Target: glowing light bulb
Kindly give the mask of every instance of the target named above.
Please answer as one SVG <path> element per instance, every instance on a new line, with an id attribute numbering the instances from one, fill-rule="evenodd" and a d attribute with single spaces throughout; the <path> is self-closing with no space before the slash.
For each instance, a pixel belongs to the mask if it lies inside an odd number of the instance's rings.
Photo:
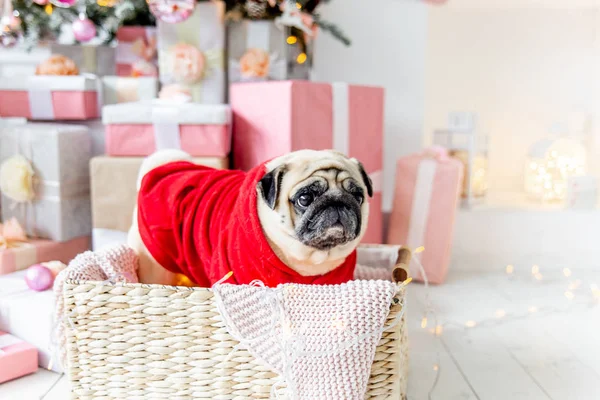
<path id="1" fill-rule="evenodd" d="M 433 366 L 433 370 L 436 371 L 440 370 L 439 369 L 439 365 L 438 364 L 434 364 Z"/>
<path id="2" fill-rule="evenodd" d="M 571 291 L 567 291 L 564 293 L 566 298 L 569 300 L 573 300 L 575 296 Z"/>
<path id="3" fill-rule="evenodd" d="M 428 323 L 427 317 L 423 317 L 421 323 L 421 328 L 425 329 L 427 327 L 427 323 Z"/>
<path id="4" fill-rule="evenodd" d="M 538 307 L 534 306 L 530 306 L 528 309 L 529 312 L 532 313 L 536 313 L 538 311 Z"/>
<path id="5" fill-rule="evenodd" d="M 442 325 L 437 325 L 435 328 L 435 335 L 437 336 L 441 336 L 443 332 L 443 328 Z"/>
<path id="6" fill-rule="evenodd" d="M 476 326 L 476 322 L 472 320 L 470 320 L 465 323 L 465 327 L 472 328 Z"/>
<path id="7" fill-rule="evenodd" d="M 307 57 L 306 53 L 300 53 L 297 57 L 296 61 L 297 61 L 298 64 L 302 64 L 306 62 L 307 58 Z"/>
<path id="8" fill-rule="evenodd" d="M 415 255 L 416 254 L 422 253 L 425 249 L 425 247 L 423 246 L 419 246 L 421 247 L 417 247 L 414 251 Z"/>
<path id="9" fill-rule="evenodd" d="M 514 270 L 514 266 L 512 265 L 507 265 L 506 268 L 506 273 L 510 275 L 511 274 L 513 274 Z"/>
<path id="10" fill-rule="evenodd" d="M 297 37 L 295 36 L 288 36 L 286 40 L 287 43 L 291 45 L 296 44 L 297 42 Z"/>
<path id="11" fill-rule="evenodd" d="M 502 309 L 500 309 L 495 312 L 496 319 L 497 318 L 502 318 L 506 316 L 506 311 Z"/>
<path id="12" fill-rule="evenodd" d="M 540 269 L 538 265 L 533 265 L 531 271 L 532 275 L 535 275 L 539 273 Z"/>

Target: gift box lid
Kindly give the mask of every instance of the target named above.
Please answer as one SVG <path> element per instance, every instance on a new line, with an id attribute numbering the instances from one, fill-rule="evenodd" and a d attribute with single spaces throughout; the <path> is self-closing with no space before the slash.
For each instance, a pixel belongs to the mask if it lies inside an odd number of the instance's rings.
<path id="1" fill-rule="evenodd" d="M 85 74 L 86 75 L 68 76 L 53 76 L 49 75 L 21 76 L 0 78 L 0 90 L 29 91 L 27 90 L 36 91 L 48 90 L 53 91 L 97 91 L 98 85 L 98 79 L 95 75 Z"/>
<path id="2" fill-rule="evenodd" d="M 216 125 L 229 125 L 231 121 L 231 110 L 228 105 L 222 104 L 181 103 L 157 99 L 157 100 L 108 105 L 103 107 L 102 114 L 102 119 L 104 124 L 141 124 L 164 123 L 191 124 Z"/>

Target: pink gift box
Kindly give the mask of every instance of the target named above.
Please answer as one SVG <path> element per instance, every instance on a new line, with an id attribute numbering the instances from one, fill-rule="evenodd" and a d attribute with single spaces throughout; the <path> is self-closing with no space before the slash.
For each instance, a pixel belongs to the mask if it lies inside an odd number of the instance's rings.
<path id="1" fill-rule="evenodd" d="M 46 240 L 33 239 L 14 247 L 0 251 L 0 275 L 12 273 L 27 268 L 32 265 L 37 263 L 51 261 L 60 261 L 67 264 L 77 255 L 91 248 L 91 239 L 88 235 L 64 242 L 58 242 Z"/>
<path id="2" fill-rule="evenodd" d="M 113 156 L 146 156 L 158 150 L 169 148 L 180 149 L 194 156 L 201 157 L 224 157 L 229 154 L 231 146 L 231 136 L 230 125 L 231 113 L 228 105 L 207 105 L 195 103 L 175 104 L 157 100 L 150 102 L 126 103 L 104 106 L 103 111 L 103 121 L 105 125 L 106 154 Z"/>
<path id="3" fill-rule="evenodd" d="M 454 224 L 462 186 L 463 166 L 460 161 L 450 158 L 444 152 L 433 156 L 422 154 L 412 155 L 400 159 L 397 164 L 396 182 L 393 207 L 390 219 L 387 243 L 405 245 L 413 249 L 423 246 L 425 251 L 417 255 L 423 266 L 429 282 L 438 284 L 444 282 L 450 261 Z M 423 281 L 423 276 L 414 268 L 411 272 L 415 279 Z"/>
<path id="4" fill-rule="evenodd" d="M 85 120 L 99 117 L 98 96 L 98 79 L 94 77 L 81 75 L 82 76 L 33 76 L 0 78 L 0 115 L 4 117 L 22 117 L 34 120 Z"/>
<path id="5" fill-rule="evenodd" d="M 118 29 L 116 36 L 118 43 L 116 49 L 116 69 L 117 76 L 129 77 L 132 76 L 132 65 L 138 61 L 146 61 L 156 65 L 157 61 L 156 45 L 157 39 L 157 32 L 155 27 L 135 26 L 125 26 Z"/>
<path id="6" fill-rule="evenodd" d="M 38 371 L 38 352 L 35 347 L 15 337 L 4 332 L 0 331 L 0 384 Z"/>
<path id="7" fill-rule="evenodd" d="M 383 88 L 350 85 L 343 83 L 316 83 L 304 81 L 271 81 L 269 82 L 243 83 L 233 84 L 230 89 L 230 101 L 234 117 L 234 167 L 247 170 L 260 163 L 288 152 L 303 149 L 336 149 L 361 161 L 372 180 L 375 194 L 370 201 L 369 225 L 363 241 L 367 243 L 382 243 L 381 185 L 383 162 L 383 140 L 384 94 Z"/>

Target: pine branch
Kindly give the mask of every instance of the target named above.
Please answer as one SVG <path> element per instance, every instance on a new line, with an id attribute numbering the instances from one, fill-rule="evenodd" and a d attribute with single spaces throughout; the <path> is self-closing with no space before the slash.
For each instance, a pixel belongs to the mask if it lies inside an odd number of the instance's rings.
<path id="1" fill-rule="evenodd" d="M 314 19 L 314 23 L 318 26 L 324 31 L 328 32 L 335 38 L 341 41 L 344 45 L 349 46 L 351 45 L 351 41 L 341 29 L 336 25 L 322 19 L 319 14 L 313 14 Z"/>

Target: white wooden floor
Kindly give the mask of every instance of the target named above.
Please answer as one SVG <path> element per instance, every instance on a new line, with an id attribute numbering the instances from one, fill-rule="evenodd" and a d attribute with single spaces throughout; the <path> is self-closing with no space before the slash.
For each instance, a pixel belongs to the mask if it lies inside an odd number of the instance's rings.
<path id="1" fill-rule="evenodd" d="M 567 278 L 561 270 L 545 271 L 542 267 L 538 281 L 527 266 L 522 269 L 516 267 L 511 279 L 505 271 L 496 271 L 492 273 L 466 272 L 451 274 L 448 284 L 430 288 L 428 293 L 421 284 L 410 284 L 408 309 L 411 352 L 409 386 L 409 400 L 442 400 L 465 399 L 498 400 L 595 400 L 600 399 L 600 311 L 598 287 L 600 283 L 600 271 L 575 271 Z M 0 400 L 68 400 L 68 383 L 59 375 L 41 370 L 36 374 L 0 385 Z M 431 304 L 437 313 L 428 315 L 426 328 L 421 327 L 426 304 Z M 439 335 L 434 334 L 436 314 Z"/>

